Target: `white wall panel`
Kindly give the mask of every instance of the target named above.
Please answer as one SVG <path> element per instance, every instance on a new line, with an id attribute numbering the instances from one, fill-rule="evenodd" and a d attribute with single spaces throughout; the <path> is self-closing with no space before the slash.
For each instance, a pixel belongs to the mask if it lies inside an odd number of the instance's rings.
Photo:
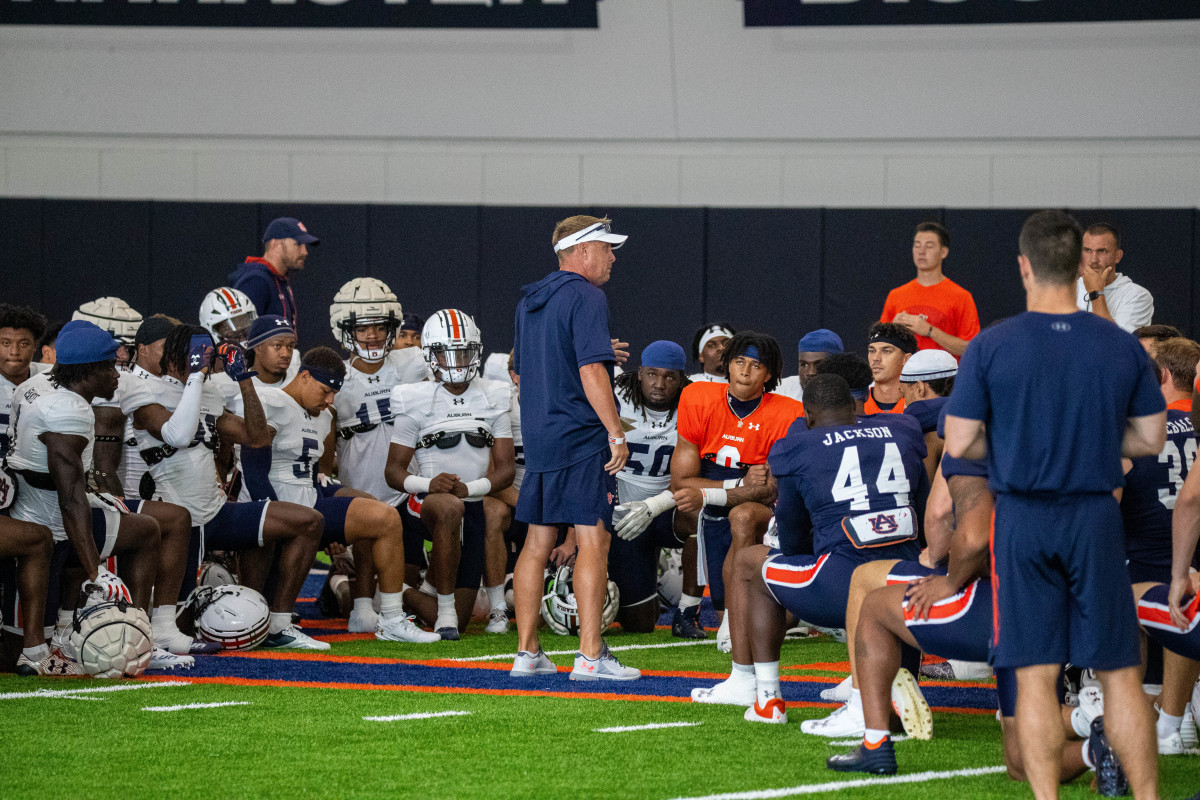
<path id="1" fill-rule="evenodd" d="M 387 156 L 387 198 L 389 202 L 417 204 L 424 203 L 477 203 L 483 201 L 483 155 L 466 153 L 447 154 L 397 153 Z"/>
<path id="2" fill-rule="evenodd" d="M 1200 190 L 1200 155 L 1185 156 L 1165 155 L 1148 156 L 1137 155 L 1133 156 L 1106 156 L 1102 161 L 1101 205 L 1115 205 L 1129 203 L 1133 205 L 1163 207 L 1200 205 L 1196 198 Z"/>
<path id="3" fill-rule="evenodd" d="M 196 198 L 195 153 L 190 150 L 156 150 L 140 148 L 103 150 L 100 154 L 100 193 L 102 197 L 112 199 L 168 199 L 188 200 Z"/>
<path id="4" fill-rule="evenodd" d="M 770 207 L 782 205 L 783 161 L 778 157 L 749 157 L 701 156 L 683 158 L 681 164 L 681 203 L 685 205 L 708 206 L 761 206 Z"/>
<path id="5" fill-rule="evenodd" d="M 990 204 L 991 194 L 990 158 L 979 156 L 899 156 L 888 159 L 887 172 L 886 204 L 894 206 L 935 206 L 944 205 L 964 207 L 986 206 Z"/>
<path id="6" fill-rule="evenodd" d="M 491 204 L 535 205 L 544 204 L 574 204 L 580 202 L 581 178 L 580 157 L 570 155 L 506 154 L 486 156 L 484 160 L 484 203 Z"/>
<path id="7" fill-rule="evenodd" d="M 387 168 L 386 157 L 382 154 L 333 153 L 317 151 L 293 155 L 291 159 L 291 190 L 293 197 L 303 197 L 326 202 L 384 202 L 387 198 L 386 184 Z"/>
<path id="8" fill-rule="evenodd" d="M 214 148 L 210 145 L 198 149 L 196 166 L 197 198 L 205 200 L 258 201 L 280 201 L 291 199 L 290 182 L 291 159 L 286 151 L 272 151 L 264 149 L 242 150 L 227 148 Z"/>
<path id="9" fill-rule="evenodd" d="M 992 206 L 1015 206 L 1028 205 L 1031 198 L 1040 199 L 1039 206 L 1093 207 L 1100 204 L 1100 158 L 1096 156 L 1062 156 L 1026 155 L 995 157 L 992 162 Z"/>
<path id="10" fill-rule="evenodd" d="M 825 156 L 784 158 L 783 204 L 788 206 L 865 207 L 886 205 L 887 161 L 882 156 Z"/>
<path id="11" fill-rule="evenodd" d="M 676 156 L 584 156 L 582 160 L 582 202 L 586 204 L 609 204 L 667 206 L 680 204 L 680 160 Z"/>
<path id="12" fill-rule="evenodd" d="M 66 198 L 85 197 L 95 198 L 100 196 L 100 158 L 98 149 L 88 149 L 33 147 L 14 146 L 6 148 L 6 194 L 16 197 L 29 196 L 46 196 Z"/>

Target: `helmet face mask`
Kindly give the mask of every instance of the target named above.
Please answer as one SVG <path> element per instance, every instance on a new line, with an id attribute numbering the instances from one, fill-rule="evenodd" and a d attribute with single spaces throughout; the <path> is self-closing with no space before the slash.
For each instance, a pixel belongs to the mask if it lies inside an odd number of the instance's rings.
<path id="1" fill-rule="evenodd" d="M 542 617 L 550 628 L 557 634 L 574 636 L 578 634 L 579 621 L 577 604 L 573 588 L 573 564 L 568 562 L 546 576 L 540 611 Z M 615 620 L 619 609 L 620 599 L 619 591 L 614 581 L 608 580 L 602 611 L 601 622 L 602 630 Z"/>
<path id="2" fill-rule="evenodd" d="M 209 292 L 202 301 L 199 316 L 200 324 L 219 342 L 241 343 L 246 339 L 250 325 L 258 315 L 253 302 L 240 290 L 227 287 L 220 287 Z"/>
<path id="3" fill-rule="evenodd" d="M 472 318 L 458 309 L 445 309 L 435 313 L 425 324 L 422 333 L 422 348 L 426 360 L 435 376 L 443 383 L 457 385 L 469 383 L 481 372 L 482 343 L 480 333 Z"/>
<path id="4" fill-rule="evenodd" d="M 403 317 L 403 310 L 395 295 L 386 284 L 375 278 L 354 278 L 342 286 L 336 294 L 330 309 L 330 323 L 333 334 L 345 350 L 364 362 L 378 363 L 384 360 L 392 348 Z M 382 341 L 377 341 L 372 337 L 361 338 L 364 329 L 372 326 L 386 326 L 386 333 Z"/>

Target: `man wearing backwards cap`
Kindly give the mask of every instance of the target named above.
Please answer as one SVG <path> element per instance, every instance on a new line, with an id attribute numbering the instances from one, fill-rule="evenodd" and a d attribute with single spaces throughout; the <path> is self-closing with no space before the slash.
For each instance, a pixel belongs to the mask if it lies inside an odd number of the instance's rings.
<path id="1" fill-rule="evenodd" d="M 283 317 L 276 315 L 265 315 L 259 317 L 252 323 L 245 343 L 247 364 L 258 372 L 255 382 L 256 386 L 270 386 L 280 388 L 295 377 L 299 369 L 300 358 L 296 348 L 296 339 L 293 326 Z"/>
<path id="2" fill-rule="evenodd" d="M 919 350 L 905 362 L 900 378 L 901 393 L 905 401 L 904 414 L 914 417 L 920 424 L 926 440 L 927 454 L 925 461 L 927 472 L 932 482 L 941 458 L 944 444 L 937 432 L 939 417 L 952 391 L 958 363 L 954 356 L 944 350 Z"/>
<path id="3" fill-rule="evenodd" d="M 607 585 L 606 566 L 616 483 L 615 478 L 630 456 L 612 390 L 612 370 L 616 357 L 609 333 L 607 302 L 599 287 L 608 281 L 615 258 L 613 248 L 621 246 L 628 237 L 612 233 L 609 220 L 579 214 L 559 222 L 551 238 L 560 268 L 539 282 L 525 286 L 515 314 L 514 369 L 522 385 L 521 421 L 527 465 L 515 514 L 517 520 L 529 523 L 528 535 L 514 573 L 514 591 L 520 647 L 510 674 L 516 677 L 555 672 L 555 665 L 541 652 L 537 632 L 545 566 L 556 541 L 558 524 L 575 525 L 579 546 L 573 584 L 579 612 L 580 650 L 570 677 L 575 680 L 634 680 L 641 672 L 624 666 L 610 654 L 601 637 L 601 617 Z"/>
<path id="4" fill-rule="evenodd" d="M 230 285 L 248 295 L 259 314 L 274 314 L 282 316 L 295 328 L 297 321 L 296 303 L 289 281 L 289 272 L 304 270 L 309 245 L 316 246 L 321 241 L 308 232 L 304 224 L 294 218 L 282 217 L 269 223 L 263 235 L 264 251 L 262 257 L 249 257 L 229 275 Z"/>
<path id="5" fill-rule="evenodd" d="M 803 391 L 809 380 L 816 375 L 818 364 L 831 356 L 845 352 L 843 342 L 837 334 L 827 329 L 817 329 L 806 334 L 798 343 L 798 375 L 783 379 L 775 392 L 799 401 L 803 400 Z"/>
<path id="6" fill-rule="evenodd" d="M 392 349 L 401 349 L 415 347 L 421 347 L 421 334 L 426 322 L 425 318 L 413 312 L 406 312 L 404 316 Z"/>
<path id="7" fill-rule="evenodd" d="M 889 413 L 903 413 L 905 402 L 900 387 L 900 375 L 904 364 L 918 348 L 915 336 L 904 326 L 894 323 L 874 323 L 868 331 L 868 360 L 874 380 L 869 396 L 864 406 L 866 414 Z"/>
<path id="8" fill-rule="evenodd" d="M 698 330 L 693 339 L 692 354 L 702 370 L 689 376 L 690 382 L 728 382 L 722 357 L 725 344 L 736 332 L 733 327 L 725 323 L 712 323 Z"/>

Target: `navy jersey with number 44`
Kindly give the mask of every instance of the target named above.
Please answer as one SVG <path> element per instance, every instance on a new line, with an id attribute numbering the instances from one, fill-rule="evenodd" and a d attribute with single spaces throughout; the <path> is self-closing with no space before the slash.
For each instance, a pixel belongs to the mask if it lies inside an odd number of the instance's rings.
<path id="1" fill-rule="evenodd" d="M 810 528 L 813 554 L 836 552 L 864 561 L 880 558 L 916 558 L 917 544 L 916 494 L 921 488 L 926 448 L 920 424 L 902 415 L 872 415 L 851 425 L 825 426 L 791 433 L 772 447 L 768 462 L 780 486 L 776 514 L 781 550 L 787 555 L 805 553 Z"/>
<path id="2" fill-rule="evenodd" d="M 1133 467 L 1126 475 L 1121 507 L 1126 535 L 1126 554 L 1128 559 L 1151 565 L 1170 565 L 1172 556 L 1172 515 L 1177 495 L 1196 457 L 1197 444 L 1190 416 L 1190 400 L 1168 406 L 1166 443 L 1160 454 L 1132 459 Z"/>

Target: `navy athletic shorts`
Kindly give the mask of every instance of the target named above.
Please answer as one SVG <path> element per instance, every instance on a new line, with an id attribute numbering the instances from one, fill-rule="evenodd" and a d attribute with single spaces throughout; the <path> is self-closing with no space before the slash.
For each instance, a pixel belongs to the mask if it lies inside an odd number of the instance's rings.
<path id="1" fill-rule="evenodd" d="M 994 607 L 993 633 L 994 663 L 996 667 L 1018 667 L 1051 663 L 1069 663 L 1082 668 L 1109 670 L 1140 665 L 1141 659 L 1137 617 L 1125 563 L 1124 530 L 1118 502 L 1109 494 L 1069 495 L 1047 499 L 1004 493 L 998 494 L 992 548 Z"/>
<path id="2" fill-rule="evenodd" d="M 1137 560 L 1130 560 L 1125 563 L 1131 585 L 1132 584 L 1150 582 L 1170 584 L 1171 579 L 1171 565 L 1169 560 L 1164 563 L 1149 563 Z"/>
<path id="3" fill-rule="evenodd" d="M 464 589 L 479 589 L 483 575 L 485 562 L 486 523 L 483 502 L 464 502 L 464 513 L 460 535 L 461 548 L 455 588 Z M 424 543 L 427 539 L 432 541 L 432 534 L 420 518 L 420 503 L 414 499 L 410 499 L 401 512 L 404 532 L 406 563 L 419 563 L 408 560 L 409 540 L 415 541 L 421 549 L 422 564 L 424 557 Z"/>
<path id="4" fill-rule="evenodd" d="M 731 527 L 728 515 L 714 516 L 705 511 L 701 511 L 699 523 L 699 535 L 702 539 L 697 558 L 704 560 L 700 566 L 705 570 L 707 584 L 714 609 L 722 611 L 725 607 L 725 592 L 722 569 L 732 543 Z"/>
<path id="5" fill-rule="evenodd" d="M 337 497 L 331 492 L 327 493 L 321 492 L 313 508 L 324 517 L 324 529 L 320 545 L 323 548 L 334 542 L 346 544 L 345 527 L 346 519 L 350 505 L 356 498 L 352 496 Z M 324 487 L 335 492 L 337 487 Z"/>
<path id="6" fill-rule="evenodd" d="M 605 471 L 604 466 L 610 459 L 610 451 L 606 448 L 591 457 L 560 470 L 541 472 L 527 471 L 522 483 L 515 512 L 516 519 L 534 525 L 556 525 L 560 524 L 590 526 L 602 523 L 607 531 L 612 529 L 612 514 L 616 501 L 617 486 L 615 477 Z"/>
<path id="7" fill-rule="evenodd" d="M 1200 593 L 1184 604 L 1182 610 L 1189 623 L 1187 630 L 1182 630 L 1174 624 L 1170 616 L 1167 602 L 1169 587 L 1165 585 L 1159 585 L 1148 590 L 1138 602 L 1137 610 L 1138 620 L 1151 638 L 1167 649 L 1189 659 L 1200 660 Z"/>

